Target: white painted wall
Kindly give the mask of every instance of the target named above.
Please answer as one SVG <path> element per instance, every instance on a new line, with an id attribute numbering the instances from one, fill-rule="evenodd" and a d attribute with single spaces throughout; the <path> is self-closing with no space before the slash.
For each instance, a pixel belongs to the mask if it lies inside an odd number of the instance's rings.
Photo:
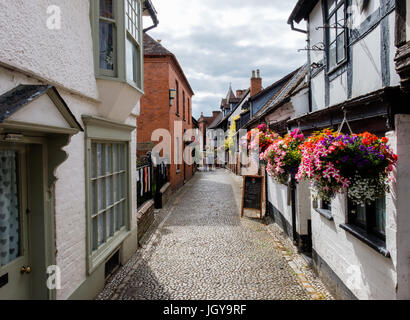
<path id="1" fill-rule="evenodd" d="M 325 82 L 324 71 L 322 71 L 317 75 L 311 79 L 312 103 L 312 108 L 315 112 L 315 110 L 320 110 L 325 108 Z"/>
<path id="2" fill-rule="evenodd" d="M 283 216 L 290 225 L 292 225 L 291 189 L 286 186 L 277 182 L 268 175 L 268 200 Z M 296 230 L 300 235 L 304 235 L 308 234 L 308 225 L 307 220 L 310 219 L 310 195 L 309 182 L 303 181 L 297 184 L 296 195 Z"/>
<path id="3" fill-rule="evenodd" d="M 395 236 L 394 240 L 395 246 L 391 248 L 393 258 L 397 272 L 397 299 L 410 299 L 410 208 L 409 198 L 410 182 L 410 170 L 409 166 L 410 160 L 410 143 L 409 139 L 410 133 L 410 115 L 396 115 L 395 119 L 396 131 L 391 132 L 387 135 L 393 148 L 398 155 L 399 159 L 397 165 L 395 175 L 395 179 L 392 184 L 392 192 L 389 198 L 388 208 L 388 212 L 391 217 L 388 221 L 387 227 L 391 229 L 390 233 Z"/>
<path id="4" fill-rule="evenodd" d="M 18 1 L 0 0 L 0 34 L 4 35 L 0 37 L 0 62 L 31 74 L 40 79 L 44 79 L 49 83 L 57 85 L 91 98 L 98 99 L 98 94 L 94 74 L 94 67 L 91 32 L 89 13 L 89 0 L 58 0 Z M 47 25 L 47 19 L 51 16 L 46 13 L 49 5 L 58 5 L 61 9 L 61 30 L 48 30 Z"/>
<path id="5" fill-rule="evenodd" d="M 344 72 L 344 73 L 334 79 L 334 80 L 330 81 L 330 105 L 334 105 L 342 102 L 348 99 L 348 94 L 347 73 L 348 72 Z"/>
<path id="6" fill-rule="evenodd" d="M 301 90 L 291 97 L 291 103 L 293 106 L 294 112 L 294 116 L 298 116 L 309 112 L 309 90 L 310 89 L 306 88 Z"/>
<path id="7" fill-rule="evenodd" d="M 364 38 L 360 41 L 353 45 L 353 90 L 352 97 L 356 97 L 367 94 L 382 88 L 382 73 L 381 64 L 380 43 L 381 29 L 380 31 L 380 25 L 376 28 Z"/>
<path id="8" fill-rule="evenodd" d="M 347 202 L 345 196 L 341 195 L 336 197 L 332 202 L 332 214 L 335 221 L 330 221 L 323 217 L 311 207 L 312 217 L 313 248 L 317 253 L 330 267 L 335 273 L 353 293 L 360 299 L 395 299 L 396 273 L 395 267 L 392 259 L 386 258 L 338 226 L 347 222 Z M 394 229 L 395 225 L 393 217 L 393 212 L 389 211 L 387 215 L 391 229 L 387 231 L 387 249 L 391 251 L 395 235 Z"/>
<path id="9" fill-rule="evenodd" d="M 0 36 L 0 95 L 21 84 L 54 84 L 79 123 L 82 123 L 81 115 L 101 115 L 98 89 L 95 77 L 89 11 L 89 1 L 81 0 L 58 0 L 18 1 L 0 0 L 0 34 L 8 36 Z M 62 289 L 57 291 L 57 299 L 67 299 L 86 279 L 86 241 L 85 176 L 84 133 L 80 132 L 74 136 L 64 149 L 68 156 L 67 160 L 58 167 L 55 174 L 58 179 L 55 186 L 55 208 L 57 264 L 61 269 Z M 47 8 L 51 4 L 61 6 L 62 26 L 61 30 L 48 30 L 46 26 Z M 124 101 L 130 101 L 131 106 L 124 106 L 133 111 L 134 115 L 120 115 L 126 124 L 135 125 L 140 102 L 135 103 L 127 96 Z M 137 223 L 136 194 L 136 181 L 132 178 L 132 227 L 135 228 Z M 133 131 L 131 145 L 131 163 L 136 163 L 136 131 Z M 135 166 L 131 165 L 133 178 L 136 176 Z"/>
<path id="10" fill-rule="evenodd" d="M 390 75 L 390 86 L 399 86 L 400 84 L 400 77 L 396 71 L 395 56 L 396 56 L 397 48 L 395 43 L 396 17 L 395 11 L 388 16 L 390 35 L 390 41 L 389 45 L 390 49 L 389 55 L 390 55 L 389 65 Z"/>

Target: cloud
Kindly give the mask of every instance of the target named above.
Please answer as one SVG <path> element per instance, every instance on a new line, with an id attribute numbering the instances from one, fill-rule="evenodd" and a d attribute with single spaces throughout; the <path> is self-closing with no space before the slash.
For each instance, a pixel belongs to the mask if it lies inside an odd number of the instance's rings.
<path id="1" fill-rule="evenodd" d="M 201 113 L 208 114 L 219 108 L 221 98 L 225 96 L 231 82 L 234 89 L 244 89 L 250 86 L 251 70 L 260 69 L 265 87 L 297 68 L 305 63 L 306 57 L 305 53 L 298 53 L 296 50 L 305 46 L 306 35 L 292 31 L 286 22 L 297 0 L 286 1 L 280 0 L 175 0 L 154 0 L 153 3 L 157 11 L 160 23 L 158 27 L 149 32 L 152 37 L 162 40 L 162 44 L 176 55 L 196 95 L 193 99 L 193 115 L 198 118 Z"/>

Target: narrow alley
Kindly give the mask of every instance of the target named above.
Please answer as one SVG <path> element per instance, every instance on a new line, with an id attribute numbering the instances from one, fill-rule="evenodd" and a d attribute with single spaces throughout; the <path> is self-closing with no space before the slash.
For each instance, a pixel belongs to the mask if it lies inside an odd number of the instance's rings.
<path id="1" fill-rule="evenodd" d="M 112 277 L 97 299 L 135 299 L 139 300 L 166 299 L 228 299 L 232 300 L 243 299 L 293 299 L 303 300 L 311 298 L 297 280 L 296 275 L 274 245 L 273 240 L 260 220 L 244 218 L 240 219 L 240 179 L 221 169 L 213 172 L 200 172 L 187 184 L 181 190 L 170 205 L 162 210 L 157 218 L 159 222 L 149 238 L 126 265 Z"/>

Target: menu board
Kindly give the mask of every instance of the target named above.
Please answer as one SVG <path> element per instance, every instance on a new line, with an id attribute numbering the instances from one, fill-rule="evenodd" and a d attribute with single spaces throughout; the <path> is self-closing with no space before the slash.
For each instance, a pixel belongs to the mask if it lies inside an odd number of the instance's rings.
<path id="1" fill-rule="evenodd" d="M 264 176 L 243 176 L 243 188 L 242 207 L 241 216 L 243 217 L 245 209 L 258 210 L 262 218 L 262 200 L 263 186 Z"/>

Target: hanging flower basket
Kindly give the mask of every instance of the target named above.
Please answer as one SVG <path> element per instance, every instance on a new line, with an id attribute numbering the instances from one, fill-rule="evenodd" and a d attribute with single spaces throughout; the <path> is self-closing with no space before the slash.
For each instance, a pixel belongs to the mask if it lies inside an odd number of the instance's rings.
<path id="1" fill-rule="evenodd" d="M 329 201 L 337 194 L 347 192 L 348 197 L 355 204 L 364 205 L 380 198 L 388 189 L 389 177 L 397 161 L 397 157 L 387 144 L 389 140 L 385 137 L 380 138 L 368 132 L 358 135 L 346 135 L 326 129 L 315 133 L 301 146 L 302 156 L 301 164 L 296 179 L 301 180 L 305 178 L 311 180 L 316 197 Z"/>
<path id="2" fill-rule="evenodd" d="M 270 176 L 278 182 L 285 185 L 289 182 L 289 178 L 296 175 L 301 161 L 302 155 L 300 148 L 304 141 L 304 136 L 299 129 L 295 129 L 292 133 L 288 134 L 283 138 L 279 137 L 275 139 L 271 145 L 266 150 L 266 151 L 260 154 L 260 159 L 267 162 L 267 171 Z"/>
<path id="3" fill-rule="evenodd" d="M 254 151 L 256 150 L 260 153 L 264 153 L 269 146 L 273 143 L 276 138 L 278 138 L 278 134 L 268 129 L 266 125 L 264 124 L 258 126 L 258 128 L 249 131 L 245 141 L 242 141 L 241 144 L 242 146 L 247 144 L 250 151 Z"/>

